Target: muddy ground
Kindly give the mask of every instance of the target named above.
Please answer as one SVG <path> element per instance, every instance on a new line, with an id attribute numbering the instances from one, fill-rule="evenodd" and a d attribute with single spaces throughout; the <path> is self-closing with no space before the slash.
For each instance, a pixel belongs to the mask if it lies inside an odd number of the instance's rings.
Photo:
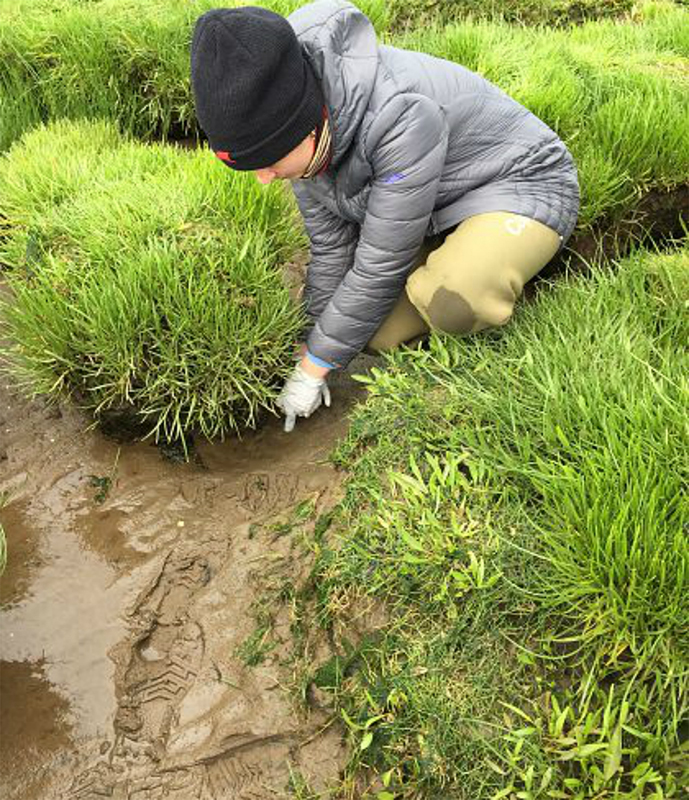
<path id="1" fill-rule="evenodd" d="M 295 433 L 285 434 L 278 419 L 272 419 L 258 432 L 222 443 L 199 443 L 192 463 L 174 463 L 151 443 L 121 443 L 87 427 L 89 421 L 73 408 L 57 409 L 23 399 L 0 379 L 0 490 L 8 499 L 0 514 L 8 539 L 9 565 L 0 585 L 0 696 L 2 723 L 0 742 L 0 793 L 5 800 L 171 799 L 176 800 L 264 800 L 285 795 L 290 765 L 320 788 L 337 778 L 345 757 L 340 731 L 318 708 L 306 715 L 296 710 L 278 662 L 271 654 L 258 666 L 246 666 L 239 653 L 257 625 L 252 610 L 260 584 L 256 576 L 293 557 L 291 538 L 271 535 L 269 522 L 301 501 L 311 499 L 319 511 L 335 503 L 343 479 L 325 459 L 346 426 L 346 412 L 362 392 L 348 374 L 332 377 L 333 407 L 298 423 Z M 364 368 L 372 360 L 360 357 L 349 372 Z"/>

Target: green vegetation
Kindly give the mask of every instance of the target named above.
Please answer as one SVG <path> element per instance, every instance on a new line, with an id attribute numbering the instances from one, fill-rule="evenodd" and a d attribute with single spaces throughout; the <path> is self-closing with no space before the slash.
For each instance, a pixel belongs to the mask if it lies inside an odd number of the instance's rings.
<path id="1" fill-rule="evenodd" d="M 179 439 L 196 428 L 209 438 L 254 425 L 260 409 L 269 407 L 289 367 L 294 341 L 303 320 L 282 279 L 281 267 L 302 241 L 292 208 L 280 188 L 266 190 L 249 176 L 230 172 L 204 149 L 192 152 L 159 145 L 143 145 L 121 137 L 111 123 L 59 123 L 34 130 L 0 160 L 0 206 L 4 216 L 0 234 L 0 262 L 9 266 L 6 276 L 15 296 L 2 304 L 3 333 L 14 345 L 4 360 L 33 393 L 70 395 L 97 416 L 109 409 L 132 408 L 158 438 Z"/>
<path id="2" fill-rule="evenodd" d="M 398 6 L 371 0 L 361 4 L 386 42 L 452 59 L 486 76 L 533 111 L 559 133 L 571 149 L 580 171 L 583 201 L 579 225 L 583 230 L 607 215 L 623 216 L 649 188 L 662 190 L 685 184 L 689 168 L 689 141 L 685 133 L 689 125 L 689 9 L 667 2 L 648 2 L 634 9 L 629 19 L 591 22 L 568 30 L 529 29 L 500 22 L 468 19 L 457 25 L 408 25 L 405 35 L 393 34 Z M 103 0 L 97 3 L 75 3 L 68 0 L 45 0 L 25 7 L 0 6 L 0 149 L 7 148 L 20 134 L 42 120 L 58 118 L 112 118 L 121 129 L 142 138 L 197 135 L 189 79 L 189 38 L 194 19 L 213 4 L 209 1 L 152 3 L 134 10 L 129 0 Z M 267 4 L 285 15 L 301 3 L 284 0 Z M 447 9 L 466 9 L 462 4 L 447 4 Z"/>
<path id="3" fill-rule="evenodd" d="M 534 25 L 542 24 L 557 27 L 581 23 L 588 20 L 625 16 L 634 8 L 634 0 L 487 0 L 412 0 L 392 0 L 388 5 L 388 22 L 390 29 L 396 32 L 418 28 L 433 24 L 446 25 L 469 18 L 479 18 L 493 20 L 502 20 L 513 24 Z"/>
<path id="4" fill-rule="evenodd" d="M 686 721 L 689 710 L 689 577 L 686 353 L 678 350 L 689 334 L 689 248 L 667 256 L 638 252 L 613 268 L 600 268 L 542 291 L 536 303 L 523 307 L 509 328 L 464 339 L 433 337 L 429 349 L 397 352 L 365 379 L 369 400 L 355 411 L 349 434 L 334 456 L 349 472 L 345 497 L 332 519 L 316 523 L 310 542 L 316 562 L 307 585 L 290 593 L 296 661 L 304 674 L 293 683 L 296 694 L 306 701 L 310 686 L 329 693 L 334 711 L 348 728 L 352 757 L 339 796 L 354 798 L 577 799 L 679 798 L 689 776 Z M 375 603 L 387 622 L 350 642 L 364 600 Z M 329 661 L 314 664 L 316 621 L 338 647 Z"/>
<path id="5" fill-rule="evenodd" d="M 686 183 L 689 172 L 689 81 L 689 10 L 657 4 L 647 7 L 642 23 L 595 22 L 570 30 L 520 29 L 481 21 L 415 32 L 399 39 L 400 46 L 420 50 L 458 62 L 490 79 L 548 123 L 564 139 L 576 160 L 582 190 L 582 207 L 577 227 L 585 229 L 606 216 L 622 218 L 648 189 L 666 190 Z"/>
<path id="6" fill-rule="evenodd" d="M 211 0 L 159 0 L 144 4 L 131 0 L 100 0 L 96 2 L 76 2 L 72 0 L 38 0 L 34 2 L 0 4 L 0 151 L 5 149 L 26 130 L 39 123 L 58 118 L 83 119 L 109 118 L 116 121 L 121 129 L 143 139 L 192 136 L 197 132 L 189 79 L 189 48 L 194 21 L 203 12 L 218 5 Z M 266 5 L 285 16 L 302 4 L 296 0 L 276 0 Z M 384 4 L 376 0 L 370 9 L 373 22 L 382 23 Z"/>
<path id="7" fill-rule="evenodd" d="M 92 474 L 87 476 L 89 480 L 89 485 L 95 490 L 93 499 L 96 504 L 101 504 L 106 500 L 113 486 L 115 480 L 121 449 L 122 448 L 118 448 L 115 460 L 107 475 L 98 475 Z"/>
<path id="8" fill-rule="evenodd" d="M 184 86 L 188 78 L 188 39 L 192 13 L 184 16 L 184 3 L 168 3 L 169 13 L 160 5 L 156 7 L 129 2 L 72 2 L 68 0 L 44 0 L 37 3 L 6 4 L 0 7 L 0 149 L 5 149 L 24 131 L 43 121 L 63 117 L 74 119 L 103 117 L 117 120 L 121 127 L 143 137 L 167 134 L 171 127 L 178 126 L 183 133 L 188 132 L 193 113 L 189 90 Z"/>

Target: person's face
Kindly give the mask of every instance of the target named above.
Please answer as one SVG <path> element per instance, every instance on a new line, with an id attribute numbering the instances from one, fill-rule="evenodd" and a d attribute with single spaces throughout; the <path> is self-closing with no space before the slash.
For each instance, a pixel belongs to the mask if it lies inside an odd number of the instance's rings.
<path id="1" fill-rule="evenodd" d="M 297 179 L 305 172 L 313 156 L 315 148 L 315 136 L 312 132 L 305 139 L 284 157 L 270 166 L 253 171 L 260 183 L 266 185 L 277 179 Z"/>

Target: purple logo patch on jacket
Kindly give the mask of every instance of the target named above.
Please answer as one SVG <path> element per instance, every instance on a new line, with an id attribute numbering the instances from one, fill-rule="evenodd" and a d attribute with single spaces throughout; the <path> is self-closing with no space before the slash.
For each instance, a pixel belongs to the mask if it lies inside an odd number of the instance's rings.
<path id="1" fill-rule="evenodd" d="M 382 179 L 382 182 L 386 184 L 390 184 L 398 182 L 407 176 L 402 173 L 396 173 Z"/>

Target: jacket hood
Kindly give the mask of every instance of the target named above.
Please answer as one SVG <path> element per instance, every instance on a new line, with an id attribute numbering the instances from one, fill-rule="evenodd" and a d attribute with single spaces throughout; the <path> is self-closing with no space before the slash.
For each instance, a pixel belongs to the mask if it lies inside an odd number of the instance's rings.
<path id="1" fill-rule="evenodd" d="M 372 23 L 359 9 L 345 0 L 318 0 L 297 10 L 287 17 L 295 32 L 321 86 L 329 116 L 333 141 L 331 164 L 336 165 L 350 147 L 368 106 L 374 86 L 378 64 L 378 43 Z"/>

